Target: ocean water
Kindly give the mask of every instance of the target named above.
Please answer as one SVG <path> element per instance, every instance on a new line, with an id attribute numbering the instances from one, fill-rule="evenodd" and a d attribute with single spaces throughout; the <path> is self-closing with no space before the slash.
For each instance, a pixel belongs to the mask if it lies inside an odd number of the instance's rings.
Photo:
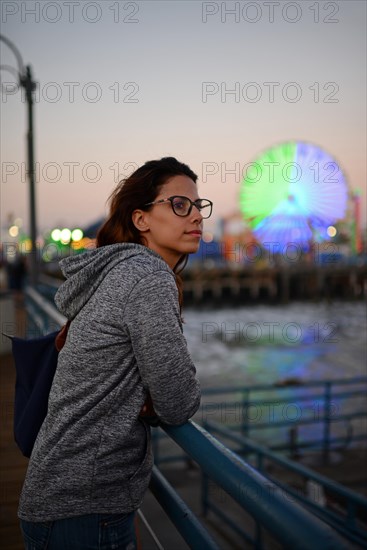
<path id="1" fill-rule="evenodd" d="M 272 384 L 293 379 L 301 381 L 348 378 L 367 375 L 366 347 L 367 331 L 366 306 L 364 302 L 335 302 L 305 303 L 301 302 L 280 306 L 255 305 L 246 307 L 211 309 L 185 309 L 183 313 L 184 321 L 184 332 L 192 358 L 196 366 L 202 387 L 232 384 L 237 385 Z"/>
<path id="2" fill-rule="evenodd" d="M 297 427 L 298 441 L 322 441 L 324 430 L 322 416 L 324 412 L 323 388 L 297 387 L 297 382 L 345 379 L 367 375 L 366 347 L 367 327 L 365 303 L 325 302 L 319 303 L 294 303 L 284 306 L 258 306 L 205 310 L 187 309 L 184 313 L 184 332 L 192 358 L 196 366 L 202 389 L 229 386 L 241 388 L 257 385 L 267 385 L 269 389 L 250 393 L 250 405 L 243 405 L 241 393 L 210 395 L 203 393 L 202 406 L 195 419 L 201 422 L 207 418 L 225 424 L 241 424 L 245 419 L 256 438 L 265 445 L 277 443 L 284 444 L 289 438 L 289 426 L 275 428 L 274 422 L 287 420 Z M 350 437 L 367 433 L 366 416 L 360 416 L 348 421 L 343 416 L 366 410 L 366 395 L 338 396 L 333 392 L 330 415 L 332 422 L 330 436 L 341 438 L 332 448 L 337 450 L 350 446 Z M 259 422 L 267 422 L 268 428 L 255 430 Z M 298 426 L 300 419 L 312 419 L 312 423 Z M 360 388 L 355 384 L 344 388 L 350 392 Z M 279 384 L 284 386 L 280 392 L 274 385 Z M 279 397 L 289 400 L 285 403 L 279 403 Z"/>

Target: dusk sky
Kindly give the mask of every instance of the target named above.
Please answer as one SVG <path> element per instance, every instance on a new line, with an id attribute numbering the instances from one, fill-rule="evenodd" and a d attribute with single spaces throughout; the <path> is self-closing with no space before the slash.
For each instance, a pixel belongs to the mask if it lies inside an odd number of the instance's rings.
<path id="1" fill-rule="evenodd" d="M 18 47 L 25 64 L 31 64 L 34 77 L 39 84 L 35 115 L 35 159 L 38 163 L 37 208 L 39 228 L 86 226 L 105 214 L 107 198 L 117 181 L 148 160 L 171 155 L 188 164 L 199 175 L 199 194 L 214 201 L 214 214 L 205 227 L 212 230 L 219 218 L 237 211 L 243 167 L 269 148 L 286 141 L 296 140 L 314 143 L 327 151 L 338 163 L 352 190 L 362 190 L 362 204 L 366 203 L 366 1 L 235 2 L 153 1 L 126 2 L 108 0 L 100 2 L 78 1 L 2 1 L 2 33 Z M 28 187 L 25 177 L 26 147 L 26 105 L 20 91 L 16 92 L 12 74 L 1 70 L 3 90 L 1 100 L 1 160 L 2 164 L 1 205 L 2 226 L 19 216 L 28 227 Z M 1 64 L 16 66 L 16 60 L 6 45 L 1 42 Z M 363 225 L 366 221 L 366 209 L 363 205 Z"/>

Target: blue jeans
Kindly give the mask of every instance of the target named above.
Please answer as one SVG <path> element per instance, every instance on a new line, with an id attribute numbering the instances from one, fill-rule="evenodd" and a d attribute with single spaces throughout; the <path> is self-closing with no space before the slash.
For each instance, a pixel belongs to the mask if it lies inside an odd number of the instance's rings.
<path id="1" fill-rule="evenodd" d="M 93 514 L 46 522 L 28 522 L 21 519 L 20 523 L 26 550 L 135 550 L 137 547 L 134 522 L 135 512 L 125 514 Z"/>

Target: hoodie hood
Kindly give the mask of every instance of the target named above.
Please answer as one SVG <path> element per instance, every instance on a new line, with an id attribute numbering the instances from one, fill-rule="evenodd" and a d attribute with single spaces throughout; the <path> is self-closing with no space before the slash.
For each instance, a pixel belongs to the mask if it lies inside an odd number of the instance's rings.
<path id="1" fill-rule="evenodd" d="M 121 262 L 138 255 L 149 256 L 162 264 L 160 267 L 172 272 L 168 265 L 159 254 L 143 245 L 131 243 L 119 243 L 94 249 L 78 255 L 68 257 L 60 261 L 60 268 L 66 280 L 60 287 L 55 296 L 55 303 L 60 312 L 70 320 L 74 318 L 94 293 L 108 272 Z"/>

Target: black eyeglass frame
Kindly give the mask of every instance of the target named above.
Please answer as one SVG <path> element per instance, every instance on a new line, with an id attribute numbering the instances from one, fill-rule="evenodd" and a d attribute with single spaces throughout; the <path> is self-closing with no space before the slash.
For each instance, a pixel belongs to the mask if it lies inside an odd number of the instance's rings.
<path id="1" fill-rule="evenodd" d="M 145 204 L 144 206 L 148 206 L 170 202 L 174 214 L 180 217 L 185 217 L 189 216 L 192 210 L 193 206 L 194 206 L 198 209 L 204 220 L 210 217 L 212 213 L 213 203 L 208 199 L 199 199 L 196 201 L 192 201 L 187 196 L 174 195 L 166 199 L 162 199 Z M 173 200 L 176 199 L 184 199 L 190 202 L 190 206 L 186 214 L 180 214 L 176 212 L 174 207 Z M 210 211 L 209 215 L 205 216 L 202 214 L 202 210 L 210 206 Z M 197 204 L 200 201 L 207 201 L 207 204 L 201 207 Z"/>

